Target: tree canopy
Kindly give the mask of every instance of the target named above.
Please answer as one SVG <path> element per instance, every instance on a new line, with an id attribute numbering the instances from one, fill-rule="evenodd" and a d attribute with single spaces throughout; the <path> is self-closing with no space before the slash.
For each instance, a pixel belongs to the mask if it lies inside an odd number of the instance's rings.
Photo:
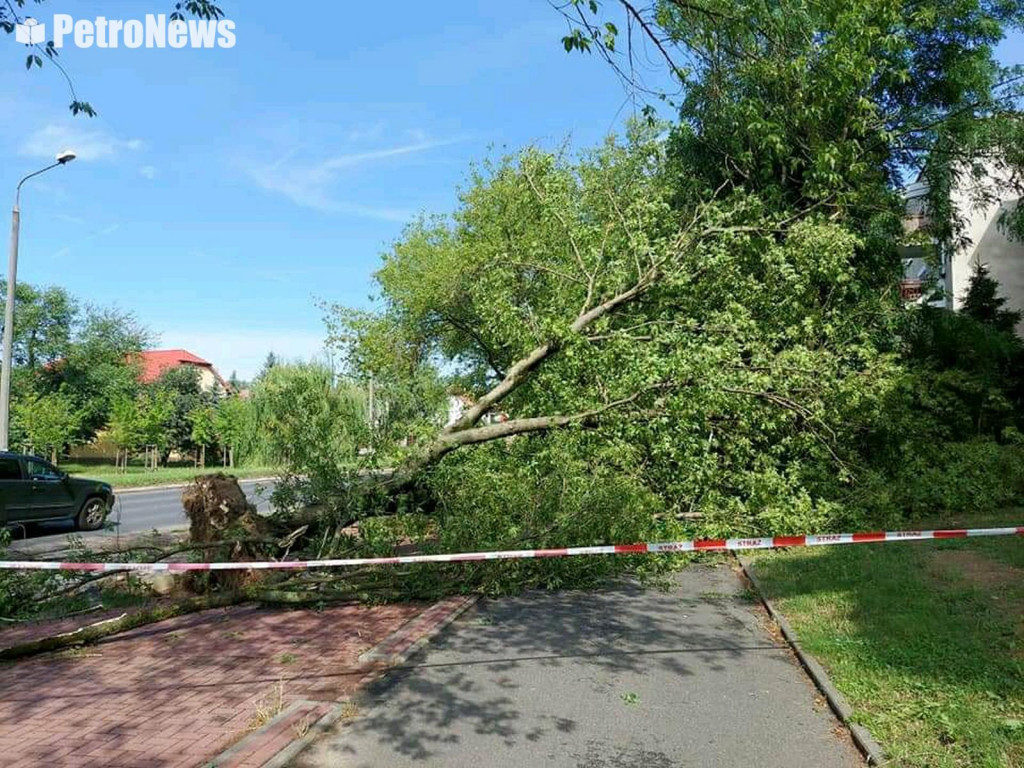
<path id="1" fill-rule="evenodd" d="M 643 39 L 679 83 L 678 122 L 666 126 L 648 118 L 589 153 L 531 147 L 475 168 L 452 214 L 418 220 L 385 254 L 377 274 L 382 306 L 376 314 L 334 308 L 330 319 L 353 376 L 404 382 L 409 392 L 432 376 L 469 395 L 471 403 L 453 425 L 425 430 L 394 458 L 391 488 L 416 486 L 439 465 L 471 467 L 472 459 L 444 459 L 461 447 L 559 431 L 590 435 L 574 445 L 654 490 L 668 511 L 703 514 L 713 530 L 820 529 L 837 515 L 892 508 L 864 498 L 925 449 L 914 434 L 935 435 L 942 410 L 924 394 L 930 379 L 914 369 L 914 355 L 907 325 L 914 316 L 899 300 L 902 185 L 911 173 L 924 173 L 931 184 L 935 236 L 952 243 L 960 229 L 948 193 L 958 177 L 992 161 L 1013 169 L 1020 89 L 1017 72 L 997 65 L 992 48 L 1024 15 L 1020 2 L 876 0 L 775 3 L 665 0 L 644 7 L 618 2 L 630 21 L 623 33 L 605 19 L 600 2 L 571 2 L 566 9 L 576 25 L 562 42 L 568 50 L 599 51 L 633 83 L 629 55 Z"/>
<path id="2" fill-rule="evenodd" d="M 68 354 L 79 313 L 77 302 L 65 289 L 55 286 L 37 287 L 27 283 L 19 283 L 16 289 L 14 339 L 12 351 L 13 364 L 34 370 L 55 362 Z M 7 287 L 6 280 L 0 280 L 0 313 L 6 305 Z"/>
<path id="3" fill-rule="evenodd" d="M 839 416 L 851 417 L 847 389 L 879 387 L 890 362 L 872 336 L 883 324 L 890 305 L 857 278 L 858 237 L 815 213 L 798 220 L 770 208 L 756 197 L 737 193 L 679 208 L 664 144 L 655 129 L 639 126 L 623 141 L 612 141 L 578 158 L 531 148 L 477 171 L 451 219 L 427 219 L 412 227 L 385 258 L 378 277 L 386 308 L 378 318 L 349 321 L 350 360 L 375 372 L 415 360 L 453 369 L 465 380 L 480 382 L 473 403 L 459 421 L 409 449 L 411 467 L 428 464 L 462 446 L 570 426 L 591 428 L 621 447 L 624 465 L 643 464 L 650 481 L 661 483 L 673 504 L 689 507 L 730 491 L 734 496 L 755 493 L 749 471 L 756 462 L 779 484 L 792 483 L 793 458 L 811 456 L 847 464 L 840 455 Z M 483 416 L 494 408 L 509 412 L 508 420 L 484 424 Z M 716 466 L 711 490 L 698 468 Z M 393 341 L 389 347 L 376 343 L 384 335 Z"/>
<path id="4" fill-rule="evenodd" d="M 862 0 L 858 2 L 786 0 L 768 3 L 751 0 L 659 0 L 646 4 L 571 0 L 564 10 L 574 27 L 564 41 L 568 50 L 598 50 L 633 84 L 640 84 L 631 61 L 643 49 L 662 62 L 679 86 L 679 122 L 672 132 L 680 189 L 701 196 L 722 185 L 742 187 L 775 207 L 801 211 L 811 206 L 846 221 L 865 239 L 862 257 L 868 269 L 891 278 L 892 244 L 902 211 L 897 192 L 908 177 L 923 173 L 930 183 L 930 206 L 937 236 L 946 239 L 962 235 L 956 211 L 950 206 L 950 189 L 960 180 L 978 173 L 984 163 L 1007 168 L 1008 183 L 1020 190 L 1021 123 L 1018 118 L 1022 83 L 1021 68 L 1000 66 L 993 49 L 1008 30 L 1022 28 L 1024 5 L 1000 0 Z M 625 30 L 606 26 L 607 5 L 620 7 L 629 21 Z"/>
<path id="5" fill-rule="evenodd" d="M 83 306 L 63 288 L 35 286 L 21 282 L 17 289 L 15 309 L 15 343 L 13 348 L 12 425 L 21 442 L 27 441 L 39 447 L 55 448 L 53 430 L 46 430 L 51 437 L 43 440 L 38 435 L 41 416 L 34 412 L 44 410 L 51 416 L 63 414 L 59 419 L 49 419 L 49 423 L 61 422 L 63 439 L 55 446 L 58 451 L 66 445 L 90 440 L 109 421 L 115 401 L 134 398 L 139 388 L 136 354 L 152 343 L 152 335 L 132 314 L 111 308 Z M 0 305 L 6 293 L 0 289 Z"/>

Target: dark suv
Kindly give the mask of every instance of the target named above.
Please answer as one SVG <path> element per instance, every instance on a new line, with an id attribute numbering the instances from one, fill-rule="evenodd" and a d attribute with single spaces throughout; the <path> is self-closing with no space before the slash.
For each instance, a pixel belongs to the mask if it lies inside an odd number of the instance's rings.
<path id="1" fill-rule="evenodd" d="M 71 477 L 41 458 L 0 451 L 0 524 L 7 525 L 22 523 L 65 520 L 73 520 L 80 530 L 95 530 L 101 527 L 114 502 L 114 494 L 110 485 L 99 481 Z"/>

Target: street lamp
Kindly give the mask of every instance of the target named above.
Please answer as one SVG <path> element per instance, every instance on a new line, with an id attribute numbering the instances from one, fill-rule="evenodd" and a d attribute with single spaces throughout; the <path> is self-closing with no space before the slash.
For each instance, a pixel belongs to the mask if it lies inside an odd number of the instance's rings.
<path id="1" fill-rule="evenodd" d="M 56 162 L 50 165 L 23 177 L 17 185 L 12 217 L 11 241 L 7 279 L 7 299 L 5 309 L 3 332 L 2 369 L 0 373 L 0 451 L 9 450 L 9 419 L 15 296 L 20 224 L 20 193 L 22 185 L 29 179 L 56 167 L 65 165 L 76 157 L 75 153 L 69 150 L 63 150 L 56 157 Z"/>

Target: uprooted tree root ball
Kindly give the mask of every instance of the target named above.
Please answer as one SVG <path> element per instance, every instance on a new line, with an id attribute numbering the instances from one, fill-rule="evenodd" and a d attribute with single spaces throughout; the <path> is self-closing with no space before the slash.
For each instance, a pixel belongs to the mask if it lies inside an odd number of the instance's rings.
<path id="1" fill-rule="evenodd" d="M 267 546 L 262 542 L 273 536 L 271 524 L 257 512 L 256 507 L 249 502 L 234 476 L 218 474 L 197 477 L 182 493 L 182 503 L 190 524 L 189 532 L 192 545 L 224 543 L 202 551 L 206 561 L 219 560 L 245 561 L 264 559 Z M 244 571 L 224 571 L 207 574 L 194 574 L 206 585 L 229 589 L 236 589 L 259 578 Z M 202 586 L 193 580 L 196 587 Z"/>

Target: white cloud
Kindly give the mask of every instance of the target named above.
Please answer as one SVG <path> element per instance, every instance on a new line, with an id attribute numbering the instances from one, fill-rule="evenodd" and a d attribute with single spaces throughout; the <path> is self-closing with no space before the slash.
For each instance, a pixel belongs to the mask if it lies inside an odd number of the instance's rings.
<path id="1" fill-rule="evenodd" d="M 367 124 L 348 130 L 347 137 L 350 142 L 356 142 L 368 140 L 376 140 L 382 137 L 388 127 L 386 122 L 380 120 Z"/>
<path id="2" fill-rule="evenodd" d="M 19 154 L 53 160 L 58 152 L 64 149 L 74 150 L 78 159 L 86 162 L 113 158 L 126 151 L 136 151 L 144 145 L 140 139 L 123 139 L 112 136 L 101 130 L 65 124 L 51 123 L 30 135 L 21 145 Z"/>
<path id="3" fill-rule="evenodd" d="M 155 179 L 157 174 L 157 170 L 155 166 L 149 165 L 144 165 L 139 168 L 139 174 L 146 179 L 151 180 Z"/>
<path id="4" fill-rule="evenodd" d="M 357 165 L 376 160 L 420 152 L 444 145 L 453 143 L 453 140 L 443 141 L 421 140 L 417 142 L 388 148 L 369 151 L 343 154 L 330 158 L 319 166 L 318 172 L 328 174 L 332 171 Z"/>
<path id="5" fill-rule="evenodd" d="M 93 242 L 100 238 L 110 235 L 118 231 L 122 226 L 118 223 L 114 223 L 92 231 L 85 235 L 79 237 L 73 242 L 60 248 L 53 253 L 53 258 L 58 259 L 63 258 L 73 253 L 76 247 L 84 244 Z M 74 219 L 74 217 L 67 217 L 67 221 L 76 221 L 84 223 L 81 219 Z"/>
<path id="6" fill-rule="evenodd" d="M 82 225 L 86 223 L 85 219 L 75 216 L 58 212 L 53 214 L 54 219 L 71 224 Z"/>
<path id="7" fill-rule="evenodd" d="M 282 194 L 297 205 L 328 213 L 339 213 L 393 221 L 406 222 L 415 216 L 415 211 L 384 206 L 372 206 L 340 200 L 333 193 L 333 187 L 344 171 L 366 164 L 423 152 L 439 147 L 455 143 L 461 139 L 427 140 L 420 133 L 413 142 L 376 150 L 342 153 L 314 162 L 296 160 L 294 152 L 290 152 L 276 162 L 268 165 L 249 165 L 249 175 L 264 190 Z"/>
<path id="8" fill-rule="evenodd" d="M 307 360 L 322 356 L 324 345 L 324 334 L 295 330 L 234 330 L 216 331 L 179 329 L 162 333 L 160 348 L 184 348 L 211 362 L 224 378 L 228 378 L 234 370 L 242 380 L 250 380 L 261 368 L 269 352 L 273 351 L 278 360 Z"/>

